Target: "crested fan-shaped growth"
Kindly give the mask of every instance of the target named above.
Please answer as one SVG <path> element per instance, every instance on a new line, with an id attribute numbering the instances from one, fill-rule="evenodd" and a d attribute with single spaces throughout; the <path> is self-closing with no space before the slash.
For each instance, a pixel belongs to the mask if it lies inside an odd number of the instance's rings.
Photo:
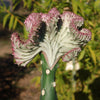
<path id="1" fill-rule="evenodd" d="M 49 11 L 50 12 L 45 14 L 43 13 L 33 13 L 29 15 L 26 19 L 24 23 L 28 32 L 29 32 L 29 39 L 26 41 L 22 41 L 18 35 L 18 33 L 13 33 L 11 38 L 12 42 L 12 46 L 13 54 L 15 58 L 16 63 L 19 65 L 26 66 L 39 52 L 43 52 L 44 55 L 51 70 L 53 68 L 55 64 L 59 59 L 61 57 L 62 57 L 64 61 L 68 61 L 72 59 L 74 57 L 76 57 L 81 50 L 81 46 L 87 43 L 91 38 L 91 33 L 88 29 L 82 28 L 82 26 L 84 22 L 83 18 L 71 12 L 69 12 L 67 11 L 62 14 L 60 14 L 58 10 L 55 8 L 54 8 Z"/>

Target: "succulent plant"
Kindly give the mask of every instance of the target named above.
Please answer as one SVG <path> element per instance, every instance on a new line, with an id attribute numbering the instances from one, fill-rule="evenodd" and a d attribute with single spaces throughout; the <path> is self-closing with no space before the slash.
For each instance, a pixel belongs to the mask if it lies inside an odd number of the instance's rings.
<path id="1" fill-rule="evenodd" d="M 26 19 L 24 23 L 28 32 L 29 32 L 29 36 L 28 40 L 24 41 L 21 40 L 18 34 L 19 33 L 13 33 L 11 38 L 12 42 L 12 49 L 15 60 L 18 65 L 25 66 L 39 53 L 43 53 L 41 54 L 42 64 L 42 68 L 41 87 L 41 100 L 55 100 L 57 99 L 56 92 L 54 88 L 55 86 L 55 81 L 54 83 L 55 78 L 55 74 L 57 67 L 57 63 L 61 56 L 64 61 L 69 61 L 73 59 L 74 57 L 78 56 L 79 52 L 81 51 L 81 47 L 85 45 L 90 39 L 91 41 L 91 33 L 88 29 L 82 28 L 83 22 L 84 24 L 84 19 L 81 17 L 71 12 L 67 11 L 66 11 L 62 14 L 60 14 L 58 10 L 56 8 L 52 8 L 48 13 L 33 13 L 29 15 Z"/>

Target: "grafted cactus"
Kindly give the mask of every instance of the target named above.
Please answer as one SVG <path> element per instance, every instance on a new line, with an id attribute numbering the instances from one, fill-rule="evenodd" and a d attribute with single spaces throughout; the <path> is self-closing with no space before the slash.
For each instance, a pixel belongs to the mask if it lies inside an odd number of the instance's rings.
<path id="1" fill-rule="evenodd" d="M 25 23 L 26 28 L 29 33 L 29 39 L 25 41 L 22 41 L 19 36 L 18 33 L 13 33 L 11 38 L 12 42 L 12 49 L 15 60 L 18 65 L 25 66 L 37 55 L 35 54 L 41 53 L 42 64 L 42 68 L 41 87 L 41 93 L 40 100 L 57 100 L 57 98 L 55 88 L 56 85 L 55 80 L 55 73 L 58 65 L 57 64 L 58 60 L 62 57 L 63 60 L 65 61 L 69 61 L 71 60 L 78 55 L 81 50 L 81 47 L 87 43 L 91 38 L 91 33 L 88 29 L 82 28 L 82 26 L 84 22 L 83 18 L 71 12 L 67 12 L 67 11 L 62 14 L 60 14 L 58 10 L 56 8 L 52 8 L 49 12 L 50 13 L 43 14 L 45 13 L 33 13 L 29 15 L 26 19 L 24 23 Z"/>

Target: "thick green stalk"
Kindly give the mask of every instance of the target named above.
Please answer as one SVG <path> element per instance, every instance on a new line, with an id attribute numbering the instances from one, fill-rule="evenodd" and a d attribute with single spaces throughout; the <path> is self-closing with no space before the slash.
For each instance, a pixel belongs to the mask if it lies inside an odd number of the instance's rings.
<path id="1" fill-rule="evenodd" d="M 41 83 L 41 93 L 40 100 L 57 100 L 57 97 L 55 87 L 55 74 L 57 67 L 57 63 L 51 71 L 47 63 L 43 54 L 41 55 L 42 65 L 42 70 Z"/>

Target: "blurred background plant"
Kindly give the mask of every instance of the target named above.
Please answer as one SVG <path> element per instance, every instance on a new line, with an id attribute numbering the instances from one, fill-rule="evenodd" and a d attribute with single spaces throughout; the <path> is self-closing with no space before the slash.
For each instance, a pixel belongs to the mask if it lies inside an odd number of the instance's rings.
<path id="1" fill-rule="evenodd" d="M 23 25 L 25 19 L 30 13 L 35 12 L 41 12 L 45 13 L 49 11 L 51 8 L 56 7 L 61 13 L 65 11 L 71 11 L 81 16 L 85 19 L 85 23 L 84 26 L 91 30 L 92 34 L 92 38 L 90 42 L 84 47 L 77 59 L 76 59 L 80 66 L 80 69 L 76 70 L 74 68 L 75 74 L 76 75 L 72 76 L 73 70 L 65 70 L 66 68 L 66 63 L 63 63 L 61 59 L 59 62 L 59 67 L 56 74 L 56 80 L 57 84 L 56 91 L 57 89 L 58 100 L 100 100 L 100 85 L 98 85 L 100 82 L 100 0 L 0 0 L 0 24 L 4 27 L 2 28 L 7 28 L 12 32 L 16 31 L 21 33 L 20 35 L 27 39 L 28 34 L 26 30 L 25 31 L 24 23 Z M 35 59 L 36 60 L 32 60 L 32 62 L 28 65 L 29 67 L 31 63 L 34 63 L 40 72 L 41 69 L 40 64 L 40 58 L 38 54 Z M 38 86 L 40 78 L 38 77 L 36 78 L 31 80 L 31 82 L 34 82 L 35 80 L 36 86 Z M 74 77 L 75 85 L 76 86 L 74 90 L 72 85 L 73 81 L 73 77 Z"/>

